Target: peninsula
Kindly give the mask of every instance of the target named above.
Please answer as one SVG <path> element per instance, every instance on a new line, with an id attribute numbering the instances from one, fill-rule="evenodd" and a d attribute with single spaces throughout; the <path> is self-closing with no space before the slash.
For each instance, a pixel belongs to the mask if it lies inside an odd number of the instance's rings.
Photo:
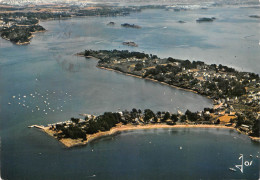
<path id="1" fill-rule="evenodd" d="M 142 110 L 133 108 L 131 111 L 109 112 L 105 112 L 103 115 L 95 116 L 87 114 L 83 114 L 84 118 L 71 118 L 71 120 L 54 124 L 50 124 L 46 127 L 40 126 L 45 132 L 54 137 L 68 147 L 80 145 L 84 145 L 93 140 L 100 137 L 114 134 L 125 130 L 155 128 L 178 128 L 190 127 L 211 128 L 233 128 L 250 136 L 252 140 L 259 141 L 260 111 L 260 82 L 259 75 L 253 73 L 236 71 L 235 69 L 222 65 L 213 64 L 209 65 L 199 61 L 182 60 L 171 58 L 159 58 L 155 55 L 138 52 L 134 52 L 113 50 L 112 51 L 104 50 L 97 51 L 90 50 L 77 54 L 89 58 L 93 57 L 99 59 L 97 67 L 117 72 L 136 77 L 154 81 L 177 88 L 181 88 L 187 90 L 206 96 L 214 102 L 214 108 L 206 108 L 202 111 L 192 113 L 189 109 L 184 112 L 179 111 L 175 113 L 161 111 L 155 112 L 149 109 Z"/>

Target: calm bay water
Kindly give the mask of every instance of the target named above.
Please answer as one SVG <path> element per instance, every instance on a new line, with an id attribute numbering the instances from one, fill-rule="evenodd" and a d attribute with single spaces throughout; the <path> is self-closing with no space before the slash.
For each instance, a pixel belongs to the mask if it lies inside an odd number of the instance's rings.
<path id="1" fill-rule="evenodd" d="M 85 147 L 70 149 L 66 149 L 55 140 L 35 129 L 28 129 L 27 125 L 38 124 L 45 124 L 67 120 L 72 116 L 77 117 L 79 113 L 93 113 L 98 114 L 108 111 L 115 111 L 134 108 L 171 111 L 172 112 L 189 110 L 196 111 L 212 106 L 211 101 L 206 98 L 190 92 L 174 89 L 152 82 L 134 78 L 96 68 L 96 60 L 79 57 L 72 55 L 85 49 L 125 49 L 143 51 L 165 57 L 171 56 L 176 58 L 196 60 L 202 60 L 208 63 L 220 63 L 248 71 L 259 73 L 260 66 L 259 60 L 260 54 L 259 47 L 259 20 L 247 18 L 252 14 L 259 14 L 259 9 L 237 8 L 215 8 L 207 10 L 197 10 L 181 12 L 158 10 L 148 10 L 125 17 L 104 17 L 76 18 L 58 21 L 40 22 L 48 31 L 44 33 L 38 33 L 33 39 L 31 44 L 27 46 L 16 46 L 5 40 L 0 39 L 0 92 L 1 176 L 5 179 L 84 179 L 92 178 L 101 179 L 206 179 L 240 178 L 255 179 L 259 177 L 259 161 L 255 157 L 259 152 L 259 145 L 252 142 L 246 136 L 227 130 L 210 129 L 144 130 L 123 133 L 119 136 L 107 138 L 97 141 Z M 246 167 L 244 173 L 228 171 L 229 167 L 239 164 L 238 156 L 242 152 L 249 161 L 249 154 L 254 155 L 252 167 Z M 212 23 L 197 24 L 194 20 L 202 16 L 217 17 L 216 21 Z M 126 22 L 141 25 L 143 29 L 121 29 L 120 24 Z M 134 41 L 139 44 L 138 48 L 127 47 L 120 45 L 124 41 Z M 117 22 L 114 27 L 106 26 L 109 21 Z M 184 24 L 176 23 L 179 19 L 188 22 Z"/>

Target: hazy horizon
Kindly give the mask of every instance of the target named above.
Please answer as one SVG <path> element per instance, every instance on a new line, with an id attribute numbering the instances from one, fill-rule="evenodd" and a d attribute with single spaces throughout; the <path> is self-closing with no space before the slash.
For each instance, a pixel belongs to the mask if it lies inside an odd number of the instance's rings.
<path id="1" fill-rule="evenodd" d="M 26 4 L 34 4 L 53 3 L 62 3 L 81 4 L 101 3 L 115 4 L 124 5 L 131 4 L 140 5 L 155 4 L 160 5 L 160 4 L 164 5 L 171 4 L 232 4 L 251 4 L 255 5 L 259 4 L 259 1 L 255 0 L 232 0 L 228 1 L 224 0 L 213 0 L 215 1 L 210 0 L 206 0 L 202 1 L 198 0 L 108 0 L 59 0 L 0 0 L 0 3 L 5 4 L 21 5 Z"/>

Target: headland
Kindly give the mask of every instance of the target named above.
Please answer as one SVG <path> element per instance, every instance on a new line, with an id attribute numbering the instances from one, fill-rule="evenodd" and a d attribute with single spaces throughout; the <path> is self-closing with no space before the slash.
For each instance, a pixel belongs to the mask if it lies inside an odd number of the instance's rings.
<path id="1" fill-rule="evenodd" d="M 95 116 L 87 114 L 83 114 L 84 118 L 71 118 L 71 120 L 49 125 L 43 128 L 44 131 L 56 138 L 66 146 L 69 147 L 86 144 L 94 139 L 113 134 L 126 130 L 157 128 L 169 128 L 173 127 L 178 128 L 188 127 L 195 128 L 232 128 L 251 137 L 252 140 L 259 141 L 260 89 L 260 80 L 258 74 L 246 72 L 239 72 L 232 68 L 226 66 L 213 64 L 209 65 L 199 61 L 182 60 L 171 58 L 160 58 L 155 55 L 135 52 L 112 50 L 113 51 L 103 50 L 98 51 L 90 50 L 77 54 L 88 58 L 93 57 L 99 60 L 97 67 L 104 69 L 111 70 L 135 77 L 142 78 L 150 80 L 174 87 L 176 87 L 206 96 L 212 100 L 214 104 L 213 108 L 209 107 L 200 112 L 192 112 L 189 110 L 175 113 L 159 111 L 155 112 L 149 109 L 142 110 L 133 108 L 131 111 L 105 112 L 103 115 Z"/>

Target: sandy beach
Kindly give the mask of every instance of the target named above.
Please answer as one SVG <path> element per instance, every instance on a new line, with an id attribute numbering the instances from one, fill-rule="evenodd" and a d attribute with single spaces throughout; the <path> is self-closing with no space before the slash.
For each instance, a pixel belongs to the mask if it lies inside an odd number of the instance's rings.
<path id="1" fill-rule="evenodd" d="M 231 129 L 238 130 L 233 127 L 229 127 L 222 125 L 175 125 L 174 126 L 165 124 L 158 124 L 138 125 L 126 125 L 118 124 L 117 126 L 112 128 L 110 131 L 100 132 L 93 134 L 88 134 L 87 136 L 87 140 L 83 141 L 82 139 L 76 139 L 64 138 L 60 140 L 59 141 L 68 148 L 85 145 L 92 141 L 96 140 L 100 138 L 113 135 L 120 134 L 120 132 L 133 130 L 148 129 L 152 129 L 171 128 L 216 128 L 227 129 Z M 49 129 L 49 127 L 40 127 L 42 128 L 36 127 L 43 130 L 44 132 L 53 137 L 56 138 L 54 135 L 56 132 Z"/>

